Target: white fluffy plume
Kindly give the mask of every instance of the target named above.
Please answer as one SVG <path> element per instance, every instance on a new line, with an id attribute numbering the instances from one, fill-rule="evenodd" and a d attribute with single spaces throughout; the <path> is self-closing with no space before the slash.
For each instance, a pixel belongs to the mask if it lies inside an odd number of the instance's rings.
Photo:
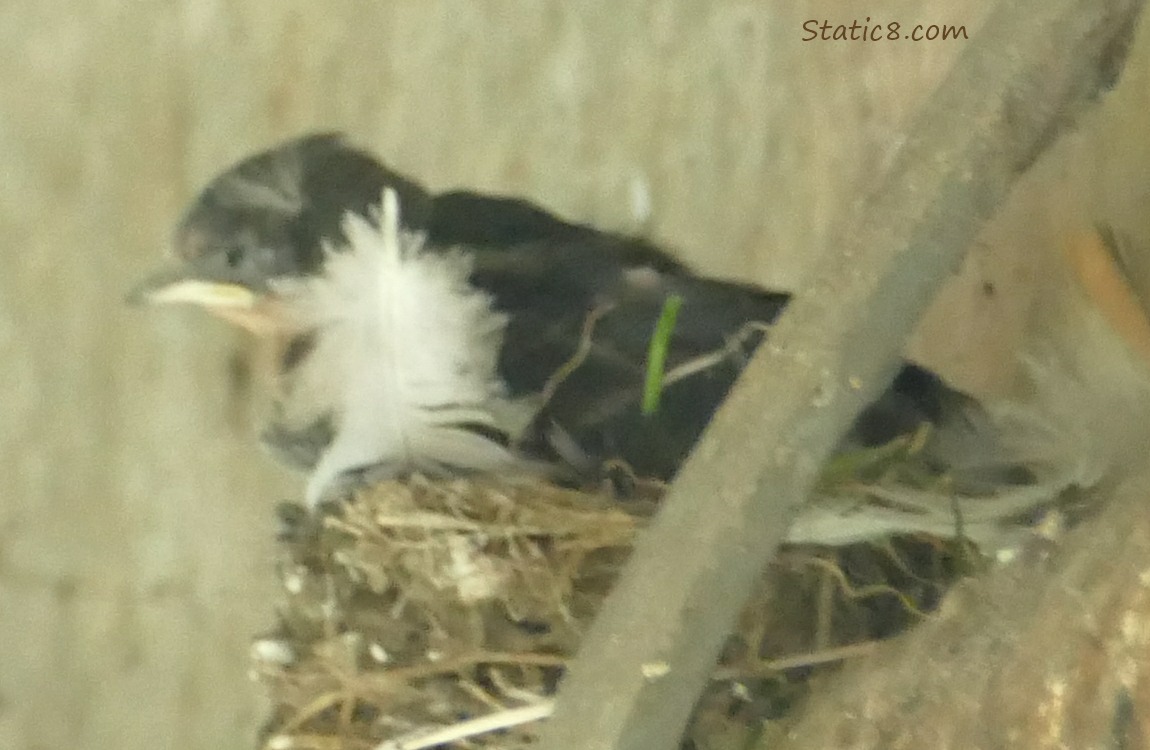
<path id="1" fill-rule="evenodd" d="M 497 430 L 496 415 L 509 407 L 496 367 L 506 319 L 492 308 L 490 297 L 468 284 L 469 262 L 464 253 L 452 251 L 424 252 L 422 235 L 400 230 L 398 198 L 391 189 L 384 192 L 378 223 L 350 212 L 343 220 L 347 246 L 328 247 L 322 276 L 277 283 L 276 290 L 301 328 L 316 331 L 314 349 L 292 376 L 293 402 L 322 405 L 334 415 L 334 437 L 309 479 L 307 497 L 314 504 L 343 472 L 375 466 L 426 470 L 445 464 L 458 469 L 493 470 L 516 463 L 506 447 L 464 426 L 469 424 Z"/>

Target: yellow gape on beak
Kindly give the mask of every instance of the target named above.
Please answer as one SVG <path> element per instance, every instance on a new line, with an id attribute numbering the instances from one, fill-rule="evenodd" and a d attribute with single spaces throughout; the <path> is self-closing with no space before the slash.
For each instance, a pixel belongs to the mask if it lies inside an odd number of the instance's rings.
<path id="1" fill-rule="evenodd" d="M 143 301 L 153 304 L 170 304 L 187 303 L 199 305 L 212 310 L 224 308 L 231 309 L 251 309 L 257 305 L 257 295 L 244 286 L 231 283 L 206 281 L 195 279 L 184 279 L 143 293 Z"/>
<path id="2" fill-rule="evenodd" d="M 222 281 L 214 281 L 167 274 L 147 280 L 128 295 L 128 302 L 135 305 L 188 304 L 199 306 L 211 313 L 258 336 L 265 336 L 281 332 L 285 327 L 285 321 L 279 319 L 274 313 L 276 306 L 273 301 L 240 284 Z"/>

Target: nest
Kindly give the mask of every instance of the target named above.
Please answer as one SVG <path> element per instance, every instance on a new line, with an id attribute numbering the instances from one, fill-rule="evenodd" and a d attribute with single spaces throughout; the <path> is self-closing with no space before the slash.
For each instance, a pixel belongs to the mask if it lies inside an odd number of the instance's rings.
<path id="1" fill-rule="evenodd" d="M 532 743 L 559 680 L 656 505 L 657 488 L 643 499 L 622 501 L 608 493 L 579 492 L 536 482 L 480 479 L 433 481 L 417 477 L 370 487 L 326 515 L 300 517 L 282 546 L 280 628 L 252 646 L 256 672 L 275 705 L 262 739 L 264 748 L 419 748 L 454 742 L 454 748 L 519 747 Z M 792 548 L 773 564 L 778 568 L 747 608 L 694 718 L 688 741 L 701 748 L 740 747 L 769 720 L 783 716 L 804 692 L 811 673 L 919 620 L 970 561 L 963 548 L 941 540 L 919 537 L 838 549 Z"/>

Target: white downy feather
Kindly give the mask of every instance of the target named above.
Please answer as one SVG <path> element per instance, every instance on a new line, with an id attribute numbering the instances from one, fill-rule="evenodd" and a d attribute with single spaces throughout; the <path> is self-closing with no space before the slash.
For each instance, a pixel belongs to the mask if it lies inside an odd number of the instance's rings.
<path id="1" fill-rule="evenodd" d="M 463 252 L 423 252 L 423 235 L 400 230 L 398 198 L 390 188 L 384 192 L 378 226 L 367 218 L 348 212 L 343 223 L 348 245 L 328 248 L 322 276 L 279 282 L 275 289 L 301 327 L 318 331 L 313 350 L 293 376 L 292 399 L 299 403 L 323 406 L 335 415 L 334 438 L 310 476 L 306 496 L 313 505 L 344 472 L 380 465 L 403 469 L 431 469 L 440 466 L 486 471 L 520 466 L 511 452 L 500 444 L 460 426 L 467 423 L 499 429 L 495 416 L 512 407 L 496 370 L 507 317 L 493 309 L 490 297 L 469 284 L 470 261 Z"/>
<path id="2" fill-rule="evenodd" d="M 1032 389 L 1025 402 L 1017 400 L 988 404 L 990 419 L 1000 432 L 1000 442 L 1007 458 L 1030 465 L 1037 474 L 1034 484 L 1005 488 L 987 496 L 962 496 L 894 485 L 874 486 L 814 498 L 790 530 L 789 542 L 841 545 L 903 533 L 925 532 L 946 538 L 960 532 L 989 554 L 1011 547 L 1028 533 L 1024 517 L 1056 505 L 1065 490 L 1074 486 L 1084 491 L 1117 478 L 1144 464 L 1150 448 L 1150 371 L 1089 304 L 1072 296 L 1064 322 L 1037 346 L 1039 353 L 1024 358 Z"/>

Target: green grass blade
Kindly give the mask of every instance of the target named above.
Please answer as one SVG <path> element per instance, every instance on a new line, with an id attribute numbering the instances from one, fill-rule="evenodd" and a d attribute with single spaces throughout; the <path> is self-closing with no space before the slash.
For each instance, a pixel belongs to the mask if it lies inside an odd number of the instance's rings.
<path id="1" fill-rule="evenodd" d="M 648 416 L 657 413 L 663 386 L 666 360 L 671 338 L 683 300 L 681 296 L 672 294 L 665 301 L 648 348 L 647 363 L 641 410 L 643 415 Z"/>

